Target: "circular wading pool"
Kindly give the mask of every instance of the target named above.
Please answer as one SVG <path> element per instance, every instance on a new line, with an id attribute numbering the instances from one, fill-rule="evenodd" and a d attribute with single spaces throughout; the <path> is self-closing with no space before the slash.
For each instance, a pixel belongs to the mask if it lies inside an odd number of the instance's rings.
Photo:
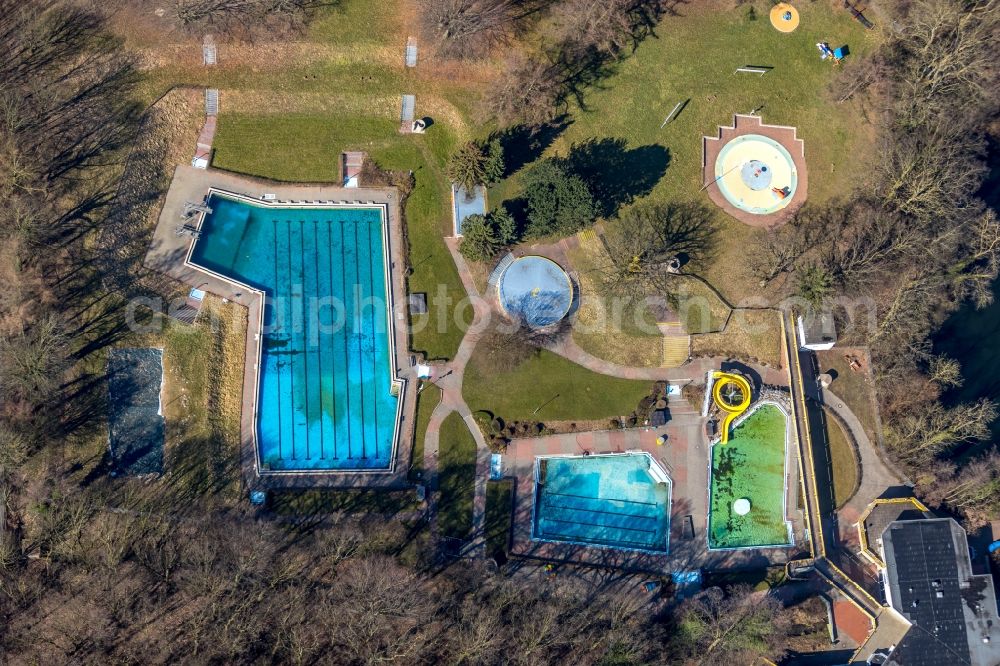
<path id="1" fill-rule="evenodd" d="M 527 325 L 538 328 L 559 322 L 568 312 L 572 303 L 572 284 L 567 274 L 558 264 L 547 258 L 540 256 L 526 256 L 514 260 L 503 273 L 498 284 L 498 300 L 504 311 L 511 317 L 520 317 Z"/>
<path id="2" fill-rule="evenodd" d="M 775 140 L 758 134 L 746 134 L 732 139 L 719 152 L 715 165 L 715 175 L 719 190 L 730 204 L 748 213 L 764 215 L 776 212 L 790 203 L 797 187 L 798 174 L 793 160 L 787 149 Z"/>

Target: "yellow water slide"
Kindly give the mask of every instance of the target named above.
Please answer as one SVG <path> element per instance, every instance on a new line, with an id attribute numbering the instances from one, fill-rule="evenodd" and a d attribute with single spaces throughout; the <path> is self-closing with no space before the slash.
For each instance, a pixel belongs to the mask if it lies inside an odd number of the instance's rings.
<path id="1" fill-rule="evenodd" d="M 713 373 L 714 380 L 712 395 L 716 406 L 726 414 L 721 427 L 720 443 L 724 444 L 728 443 L 729 432 L 731 423 L 749 407 L 751 401 L 752 391 L 750 384 L 744 377 L 736 374 L 718 371 Z"/>

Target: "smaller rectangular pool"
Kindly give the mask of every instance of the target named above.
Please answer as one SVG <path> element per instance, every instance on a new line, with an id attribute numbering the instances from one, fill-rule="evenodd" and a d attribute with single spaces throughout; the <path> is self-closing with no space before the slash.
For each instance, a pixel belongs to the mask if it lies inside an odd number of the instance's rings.
<path id="1" fill-rule="evenodd" d="M 740 424 L 733 429 L 727 444 L 715 443 L 711 450 L 711 472 L 709 528 L 709 549 L 727 549 L 788 546 L 792 544 L 791 524 L 786 520 L 785 501 L 786 446 L 788 421 L 785 412 L 775 403 L 765 402 L 752 409 Z M 734 504 L 739 500 L 745 500 L 750 510 L 741 515 Z"/>
<path id="2" fill-rule="evenodd" d="M 586 456 L 565 456 L 537 457 L 535 468 L 535 492 L 533 514 L 533 538 L 537 540 L 567 542 L 623 549 L 664 553 L 668 552 L 671 482 L 663 469 L 646 452 Z"/>

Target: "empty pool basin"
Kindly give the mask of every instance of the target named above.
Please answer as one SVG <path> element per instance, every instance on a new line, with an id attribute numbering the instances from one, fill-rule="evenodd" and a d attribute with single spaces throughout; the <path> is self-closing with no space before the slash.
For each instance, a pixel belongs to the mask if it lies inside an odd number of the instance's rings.
<path id="1" fill-rule="evenodd" d="M 541 256 L 526 256 L 514 260 L 503 273 L 498 284 L 498 297 L 501 307 L 508 316 L 520 319 L 529 326 L 537 328 L 553 325 L 563 319 L 569 311 L 572 304 L 573 288 L 568 275 L 556 262 Z"/>

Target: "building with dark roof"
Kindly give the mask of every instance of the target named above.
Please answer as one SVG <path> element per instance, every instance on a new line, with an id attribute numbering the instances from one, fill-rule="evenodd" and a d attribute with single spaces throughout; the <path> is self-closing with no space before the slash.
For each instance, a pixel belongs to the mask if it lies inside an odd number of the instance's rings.
<path id="1" fill-rule="evenodd" d="M 974 575 L 965 531 L 951 518 L 897 520 L 888 525 L 881 536 L 881 558 L 885 565 L 883 580 L 887 604 L 910 624 L 909 628 L 895 646 L 888 646 L 889 657 L 887 663 L 902 666 L 935 666 L 950 665 L 997 666 L 1000 662 L 1000 620 L 992 575 Z"/>
<path id="2" fill-rule="evenodd" d="M 890 524 L 899 520 L 918 520 L 924 518 L 934 518 L 927 507 L 914 497 L 876 499 L 865 509 L 860 518 L 857 525 L 862 556 L 881 569 L 886 566 L 882 558 L 882 535 Z"/>

